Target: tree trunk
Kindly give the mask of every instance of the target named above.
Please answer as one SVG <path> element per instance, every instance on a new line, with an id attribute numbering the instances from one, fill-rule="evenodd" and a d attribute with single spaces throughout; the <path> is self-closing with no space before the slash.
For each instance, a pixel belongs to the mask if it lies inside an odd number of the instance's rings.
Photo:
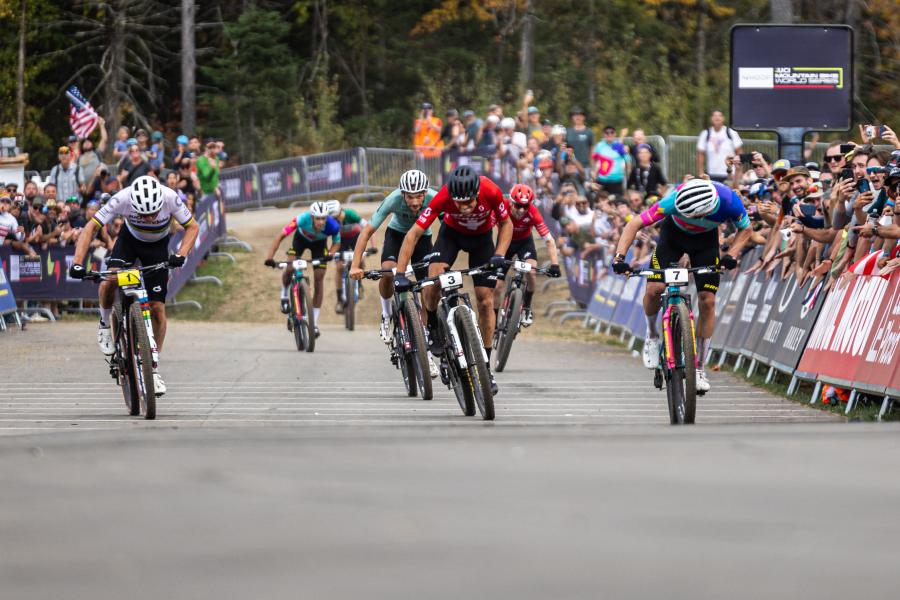
<path id="1" fill-rule="evenodd" d="M 525 0 L 522 30 L 521 35 L 520 62 L 520 79 L 521 91 L 531 88 L 533 75 L 533 31 L 534 21 L 532 13 L 532 0 Z"/>
<path id="2" fill-rule="evenodd" d="M 16 119 L 16 130 L 17 142 L 20 147 L 25 147 L 24 132 L 25 100 L 25 85 L 24 80 L 26 45 L 26 16 L 27 0 L 21 0 L 20 7 L 18 56 L 17 69 Z"/>
<path id="3" fill-rule="evenodd" d="M 195 5 L 194 0 L 182 0 L 181 9 L 181 56 L 182 96 L 181 100 L 182 118 L 182 132 L 188 135 L 194 134 L 196 122 L 196 98 L 195 75 L 196 64 L 195 51 Z"/>
<path id="4" fill-rule="evenodd" d="M 706 21 L 705 17 L 706 5 L 705 0 L 699 0 L 697 5 L 696 40 L 696 51 L 695 60 L 696 82 L 698 100 L 696 105 L 701 113 L 697 115 L 698 121 L 702 123 L 707 109 L 706 103 L 707 99 L 706 88 L 705 56 L 706 54 Z"/>
<path id="5" fill-rule="evenodd" d="M 794 19 L 793 10 L 793 0 L 770 0 L 770 22 L 778 24 L 785 23 L 793 23 Z"/>
<path id="6" fill-rule="evenodd" d="M 110 48 L 108 70 L 109 68 L 109 77 L 106 89 L 106 121 L 110 135 L 115 135 L 121 123 L 120 118 L 120 112 L 123 93 L 125 43 L 125 14 L 119 10 L 115 10 L 112 14 L 113 22 L 109 44 Z"/>

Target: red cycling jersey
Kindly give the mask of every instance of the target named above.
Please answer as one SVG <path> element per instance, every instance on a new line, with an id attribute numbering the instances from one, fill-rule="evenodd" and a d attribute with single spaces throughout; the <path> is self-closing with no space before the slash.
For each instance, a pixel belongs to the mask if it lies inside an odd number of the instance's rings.
<path id="1" fill-rule="evenodd" d="M 425 229 L 431 225 L 440 213 L 444 214 L 443 222 L 449 227 L 467 235 L 476 235 L 488 232 L 498 223 L 508 220 L 509 214 L 500 188 L 485 176 L 480 176 L 480 184 L 476 207 L 470 214 L 466 215 L 459 212 L 457 204 L 449 195 L 446 186 L 442 187 L 418 217 L 416 224 Z"/>
<path id="2" fill-rule="evenodd" d="M 538 209 L 534 204 L 530 205 L 528 210 L 524 213 L 521 219 L 515 219 L 515 213 L 509 210 L 510 206 L 510 199 L 504 199 L 513 227 L 512 241 L 519 241 L 531 237 L 533 228 L 536 227 L 539 234 L 543 239 L 550 239 L 550 231 Z"/>

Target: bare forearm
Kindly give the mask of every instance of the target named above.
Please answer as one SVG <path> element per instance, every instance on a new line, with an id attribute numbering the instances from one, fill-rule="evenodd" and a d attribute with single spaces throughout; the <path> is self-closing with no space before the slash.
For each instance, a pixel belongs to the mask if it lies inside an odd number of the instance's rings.
<path id="1" fill-rule="evenodd" d="M 360 268 L 363 253 L 368 243 L 375 231 L 375 230 L 372 226 L 367 224 L 363 229 L 361 233 L 358 237 L 358 239 L 354 249 L 354 253 L 351 268 Z"/>
<path id="2" fill-rule="evenodd" d="M 397 273 L 403 273 L 406 271 L 415 248 L 424 231 L 422 227 L 416 224 L 409 231 L 405 237 L 398 257 L 397 266 Z"/>
<path id="3" fill-rule="evenodd" d="M 505 255 L 509 247 L 511 241 L 513 230 L 513 226 L 511 220 L 507 219 L 499 225 L 498 241 L 495 250 L 495 255 Z"/>
<path id="4" fill-rule="evenodd" d="M 81 235 L 78 238 L 73 262 L 76 264 L 82 264 L 86 256 L 92 241 L 97 232 L 97 227 L 95 221 L 91 220 L 85 225 Z"/>
<path id="5" fill-rule="evenodd" d="M 266 259 L 273 259 L 281 243 L 285 237 L 283 234 L 279 234 L 273 242 L 268 255 Z"/>
<path id="6" fill-rule="evenodd" d="M 178 254 L 181 256 L 187 256 L 187 255 L 193 247 L 196 240 L 199 234 L 199 226 L 195 221 L 192 224 L 185 228 L 185 232 L 180 245 Z"/>
<path id="7" fill-rule="evenodd" d="M 627 224 L 623 230 L 616 249 L 616 254 L 625 255 L 633 242 L 638 231 L 643 227 L 643 223 L 640 218 L 632 218 Z"/>

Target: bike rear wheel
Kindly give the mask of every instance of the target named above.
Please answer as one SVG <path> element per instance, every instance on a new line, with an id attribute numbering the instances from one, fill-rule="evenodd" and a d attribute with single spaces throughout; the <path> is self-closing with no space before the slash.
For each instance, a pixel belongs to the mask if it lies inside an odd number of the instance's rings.
<path id="1" fill-rule="evenodd" d="M 415 397 L 418 393 L 418 383 L 413 362 L 414 358 L 412 352 L 404 346 L 404 339 L 405 316 L 395 309 L 393 316 L 393 351 L 404 382 L 405 388 L 409 397 Z"/>
<path id="2" fill-rule="evenodd" d="M 449 342 L 445 347 L 444 354 L 442 358 L 447 367 L 451 387 L 465 416 L 474 416 L 476 412 L 475 401 L 471 386 L 469 385 L 467 372 L 460 367 L 454 350 Z M 443 307 L 439 307 L 439 321 L 444 341 L 449 340 L 449 334 L 446 327 L 447 319 L 447 314 Z"/>
<path id="3" fill-rule="evenodd" d="M 671 331 L 675 366 L 671 373 L 667 388 L 667 394 L 669 398 L 670 420 L 673 424 L 693 424 L 695 420 L 696 406 L 696 372 L 694 342 L 689 312 L 686 304 L 682 303 L 676 306 L 671 313 L 670 327 Z"/>
<path id="4" fill-rule="evenodd" d="M 116 362 L 117 366 L 119 381 L 128 411 L 131 416 L 140 416 L 140 401 L 137 391 L 134 373 L 131 361 L 131 346 L 127 330 L 121 326 L 125 323 L 125 319 L 120 299 L 116 299 L 113 309 L 111 320 L 111 333 L 116 344 L 116 351 L 112 358 Z"/>
<path id="5" fill-rule="evenodd" d="M 494 352 L 492 356 L 494 360 L 494 367 L 496 372 L 502 372 L 506 365 L 511 350 L 512 344 L 518 332 L 524 298 L 521 288 L 515 288 L 510 291 L 505 308 L 505 314 L 503 319 L 502 330 L 495 337 L 497 340 L 494 346 Z"/>
<path id="6" fill-rule="evenodd" d="M 344 278 L 345 282 L 345 288 L 346 300 L 344 308 L 344 312 L 345 328 L 350 331 L 353 331 L 355 326 L 355 306 L 357 297 L 358 281 L 351 279 L 345 274 Z"/>
<path id="7" fill-rule="evenodd" d="M 419 312 L 414 302 L 403 302 L 402 311 L 408 339 L 412 346 L 411 352 L 406 354 L 410 359 L 422 399 L 430 401 L 433 397 L 433 390 L 428 359 L 428 352 Z"/>
<path id="8" fill-rule="evenodd" d="M 146 420 L 156 419 L 156 398 L 153 377 L 152 352 L 146 327 L 140 305 L 135 301 L 129 308 L 129 325 L 131 340 L 131 360 L 135 377 L 136 389 L 140 403 L 140 407 Z"/>
<path id="9" fill-rule="evenodd" d="M 315 348 L 315 326 L 313 322 L 313 313 L 311 309 L 309 290 L 308 286 L 305 280 L 298 283 L 297 295 L 299 299 L 300 309 L 297 322 L 295 322 L 295 329 L 301 329 L 300 333 L 304 348 L 306 352 L 313 352 Z"/>
<path id="10" fill-rule="evenodd" d="M 466 310 L 460 310 L 455 313 L 456 324 L 468 365 L 466 371 L 467 378 L 462 382 L 470 386 L 472 395 L 484 420 L 493 420 L 495 416 L 492 391 L 488 370 L 488 365 L 480 345 L 480 339 L 476 330 L 476 326 L 470 312 Z"/>

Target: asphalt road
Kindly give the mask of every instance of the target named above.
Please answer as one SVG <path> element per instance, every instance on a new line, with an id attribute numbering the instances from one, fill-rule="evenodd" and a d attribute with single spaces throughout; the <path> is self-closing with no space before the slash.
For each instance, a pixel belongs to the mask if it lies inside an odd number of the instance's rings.
<path id="1" fill-rule="evenodd" d="M 499 375 L 498 417 L 494 424 L 462 416 L 450 392 L 441 387 L 431 403 L 408 398 L 374 331 L 325 330 L 314 355 L 298 353 L 283 326 L 174 323 L 162 366 L 171 393 L 160 402 L 158 422 L 127 417 L 117 390 L 106 377 L 90 323 L 44 325 L 0 338 L 0 541 L 0 595 L 4 598 L 461 598 L 895 598 L 898 587 L 900 438 L 896 426 L 851 424 L 749 388 L 727 375 L 713 374 L 713 391 L 699 404 L 697 427 L 668 427 L 663 394 L 654 390 L 636 358 L 605 346 L 534 338 L 530 331 L 516 343 L 508 372 Z"/>

